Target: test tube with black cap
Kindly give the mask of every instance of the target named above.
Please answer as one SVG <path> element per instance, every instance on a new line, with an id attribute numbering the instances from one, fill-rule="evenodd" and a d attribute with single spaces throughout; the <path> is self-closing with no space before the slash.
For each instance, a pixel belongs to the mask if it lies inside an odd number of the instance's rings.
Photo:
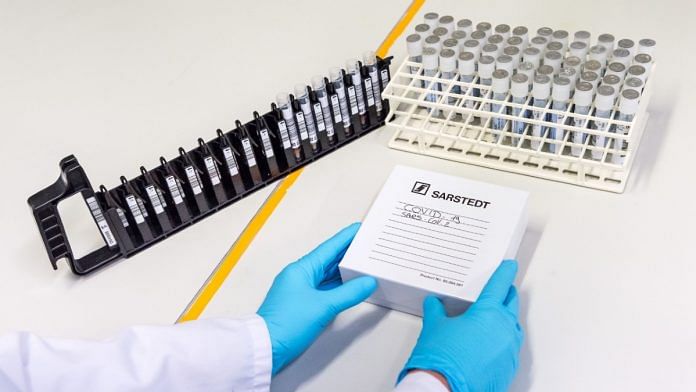
<path id="1" fill-rule="evenodd" d="M 337 67 L 333 67 L 329 70 L 330 76 L 330 81 L 338 99 L 340 111 L 340 117 L 343 125 L 345 138 L 353 135 L 354 131 L 351 119 L 350 103 L 348 98 L 343 75 L 341 69 Z M 336 112 L 334 109 L 334 118 L 336 118 Z M 356 108 L 356 115 L 357 113 L 357 106 Z"/>
<path id="2" fill-rule="evenodd" d="M 240 152 L 236 148 L 228 137 L 222 130 L 218 129 L 216 142 L 218 147 L 222 153 L 226 168 L 226 175 L 222 176 L 223 182 L 227 182 L 227 188 L 232 190 L 236 196 L 244 192 L 245 188 L 244 181 L 241 176 L 239 165 L 239 161 L 242 157 Z M 166 178 L 171 193 L 175 192 L 175 185 L 174 178 Z M 292 163 L 296 162 L 290 148 L 288 159 Z M 279 124 L 285 124 L 283 119 L 280 117 Z M 283 114 L 277 113 L 278 117 Z"/>
<path id="3" fill-rule="evenodd" d="M 308 159 L 314 157 L 314 149 L 311 142 L 307 125 L 307 120 L 298 100 L 292 95 L 289 95 L 292 109 L 293 110 L 295 122 L 297 126 L 301 147 L 304 159 Z"/>
<path id="4" fill-rule="evenodd" d="M 325 77 L 324 81 L 330 105 L 330 121 L 332 121 L 335 133 L 335 138 L 338 144 L 347 139 L 346 131 L 344 127 L 343 116 L 341 109 L 340 100 L 331 81 Z"/>
<path id="5" fill-rule="evenodd" d="M 325 78 L 319 75 L 315 75 L 312 79 L 312 87 L 319 103 L 322 115 L 322 119 L 325 127 L 325 131 L 327 139 L 329 145 L 333 145 L 337 142 L 337 138 L 330 106 L 329 97 L 324 79 Z M 336 105 L 338 105 L 338 99 L 336 96 Z M 376 70 L 374 74 L 377 74 Z"/>
<path id="6" fill-rule="evenodd" d="M 305 127 L 308 140 L 313 154 L 317 153 L 321 150 L 321 146 L 319 142 L 317 127 L 314 117 L 311 105 L 307 86 L 303 84 L 297 84 L 294 88 L 295 99 L 299 104 L 299 108 L 303 115 L 304 123 L 304 127 L 300 126 L 300 133 L 302 136 L 302 129 Z M 296 120 L 299 124 L 302 120 L 296 117 Z M 304 140 L 306 138 L 302 137 L 300 138 Z"/>
<path id="7" fill-rule="evenodd" d="M 311 87 L 307 87 L 308 93 L 313 116 L 317 131 L 318 142 L 319 146 L 319 150 L 322 151 L 329 147 L 329 143 L 328 138 L 326 131 L 326 126 L 321 105 L 316 94 Z"/>
<path id="8" fill-rule="evenodd" d="M 259 152 L 265 159 L 260 160 L 260 166 L 263 166 L 264 176 L 265 179 L 274 178 L 280 174 L 280 170 L 274 145 L 279 145 L 277 135 L 273 133 L 265 119 L 256 110 L 253 114 L 254 118 L 254 129 L 256 144 L 260 147 Z"/>
<path id="9" fill-rule="evenodd" d="M 365 65 L 360 68 L 360 70 L 363 86 L 363 90 L 365 93 L 365 104 L 368 118 L 367 125 L 379 123 L 379 118 L 381 114 L 381 98 L 378 100 L 375 95 L 375 91 L 379 92 L 379 79 L 374 79 Z M 378 112 L 377 108 L 378 104 L 380 107 Z M 376 71 L 374 76 L 377 76 Z"/>
<path id="10" fill-rule="evenodd" d="M 259 184 L 264 180 L 260 170 L 255 152 L 255 150 L 259 148 L 258 144 L 251 138 L 248 128 L 238 120 L 235 121 L 236 129 L 230 134 L 238 139 L 238 143 L 241 148 L 243 158 L 241 167 L 242 173 L 246 173 L 248 177 L 247 179 L 253 187 Z"/>
<path id="11" fill-rule="evenodd" d="M 284 124 L 287 129 L 289 140 L 293 153 L 295 163 L 301 162 L 304 158 L 299 131 L 295 118 L 292 107 L 290 103 L 288 94 L 284 93 L 279 93 L 276 97 L 276 102 L 281 113 L 283 123 L 279 122 L 279 128 L 282 129 Z"/>
<path id="12" fill-rule="evenodd" d="M 346 61 L 346 72 L 351 79 L 356 92 L 361 126 L 364 127 L 368 124 L 368 119 L 366 103 L 366 94 L 363 88 L 362 77 L 360 70 L 361 68 L 360 63 L 355 59 L 350 59 Z"/>
<path id="13" fill-rule="evenodd" d="M 346 92 L 347 100 L 351 115 L 350 118 L 355 135 L 358 135 L 362 133 L 362 117 L 360 113 L 360 109 L 357 92 L 359 90 L 354 86 L 352 77 L 348 74 L 342 71 L 344 82 L 346 88 Z"/>

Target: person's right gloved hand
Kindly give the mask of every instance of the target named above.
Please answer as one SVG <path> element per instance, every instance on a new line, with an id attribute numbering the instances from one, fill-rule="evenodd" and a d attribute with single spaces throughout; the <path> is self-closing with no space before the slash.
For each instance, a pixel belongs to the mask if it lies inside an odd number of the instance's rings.
<path id="1" fill-rule="evenodd" d="M 523 339 L 523 332 L 518 322 L 519 297 L 513 284 L 517 269 L 517 261 L 507 260 L 501 263 L 482 291 L 477 301 L 463 314 L 456 317 L 448 317 L 441 301 L 433 296 L 427 297 L 424 302 L 423 328 L 411 355 L 399 377 L 400 381 L 409 371 L 420 370 L 434 371 L 444 376 L 452 391 L 478 392 L 483 391 L 506 391 L 510 384 L 518 367 L 519 353 Z"/>

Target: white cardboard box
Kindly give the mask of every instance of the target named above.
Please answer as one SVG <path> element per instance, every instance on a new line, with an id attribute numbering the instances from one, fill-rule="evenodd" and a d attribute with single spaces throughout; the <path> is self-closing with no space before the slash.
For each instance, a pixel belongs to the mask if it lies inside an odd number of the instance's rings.
<path id="1" fill-rule="evenodd" d="M 493 272 L 503 259 L 514 258 L 524 233 L 527 222 L 526 208 L 528 193 L 517 190 L 404 166 L 397 166 L 390 175 L 364 220 L 360 229 L 339 266 L 342 278 L 346 281 L 367 274 L 378 279 L 379 287 L 367 301 L 415 315 L 422 315 L 422 302 L 426 295 L 433 294 L 441 298 L 451 315 L 461 313 L 476 299 Z"/>

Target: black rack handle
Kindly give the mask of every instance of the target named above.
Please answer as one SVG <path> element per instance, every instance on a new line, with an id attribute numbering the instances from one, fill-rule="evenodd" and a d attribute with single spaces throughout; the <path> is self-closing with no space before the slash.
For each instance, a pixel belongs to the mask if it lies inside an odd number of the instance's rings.
<path id="1" fill-rule="evenodd" d="M 112 224 L 109 217 L 99 204 L 87 176 L 75 157 L 71 155 L 60 161 L 61 174 L 56 182 L 35 194 L 27 200 L 36 221 L 39 232 L 43 241 L 53 268 L 57 270 L 57 262 L 65 258 L 74 274 L 83 275 L 100 266 L 121 257 L 117 239 L 113 237 Z M 58 209 L 58 203 L 78 193 L 82 194 L 105 241 L 104 246 L 79 259 L 75 259 Z"/>

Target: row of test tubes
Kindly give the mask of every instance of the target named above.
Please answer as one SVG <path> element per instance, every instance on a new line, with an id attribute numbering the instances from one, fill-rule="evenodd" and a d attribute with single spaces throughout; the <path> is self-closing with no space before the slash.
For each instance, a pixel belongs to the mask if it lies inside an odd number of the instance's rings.
<path id="1" fill-rule="evenodd" d="M 582 30 L 574 33 L 572 42 L 567 31 L 541 27 L 532 38 L 526 26 L 511 27 L 505 23 L 494 27 L 489 22 L 481 22 L 475 25 L 468 19 L 455 20 L 452 16 L 429 12 L 406 39 L 409 61 L 419 64 L 410 67 L 411 74 L 477 84 L 483 88 L 469 88 L 462 85 L 453 85 L 447 94 L 440 94 L 447 86 L 443 83 L 430 83 L 418 78 L 412 79 L 415 87 L 426 88 L 425 101 L 445 103 L 449 105 L 463 104 L 467 108 L 481 112 L 501 113 L 521 118 L 509 122 L 502 118 L 490 117 L 488 127 L 498 131 L 508 131 L 512 133 L 510 140 L 513 145 L 521 145 L 523 139 L 518 136 L 528 132 L 533 136 L 526 148 L 576 156 L 582 155 L 586 143 L 596 148 L 588 149 L 589 158 L 600 161 L 604 156 L 604 148 L 611 142 L 609 158 L 614 163 L 621 163 L 626 147 L 624 140 L 610 136 L 626 135 L 630 128 L 598 119 L 610 119 L 631 122 L 636 114 L 642 93 L 653 64 L 653 55 L 656 42 L 648 38 L 636 42 L 630 39 L 616 40 L 612 34 L 600 34 L 592 46 L 590 33 Z M 531 119 L 595 130 L 601 135 L 591 135 L 575 130 L 567 139 L 571 147 L 562 152 L 560 146 L 567 136 L 565 129 L 526 122 Z M 487 98 L 493 101 L 466 100 L 462 103 L 457 95 Z M 463 116 L 464 121 L 479 122 L 486 120 L 484 116 Z M 431 116 L 442 117 L 441 110 L 430 107 Z M 547 113 L 548 108 L 565 114 Z M 511 102 L 519 105 L 507 106 L 504 102 Z M 595 116 L 591 122 L 587 120 L 588 115 Z"/>

